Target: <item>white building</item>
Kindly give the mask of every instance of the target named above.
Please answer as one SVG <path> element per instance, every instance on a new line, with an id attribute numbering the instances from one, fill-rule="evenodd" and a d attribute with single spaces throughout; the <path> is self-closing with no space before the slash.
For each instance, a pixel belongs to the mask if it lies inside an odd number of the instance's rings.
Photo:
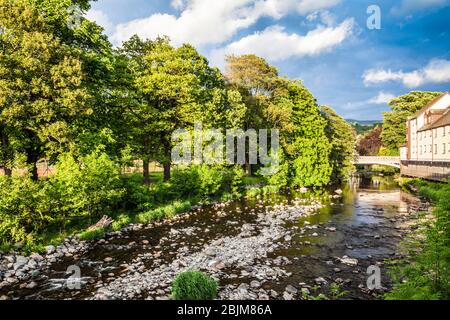
<path id="1" fill-rule="evenodd" d="M 407 120 L 407 134 L 406 159 L 409 161 L 420 161 L 445 162 L 450 161 L 450 94 L 445 93 L 434 100 L 414 115 Z"/>

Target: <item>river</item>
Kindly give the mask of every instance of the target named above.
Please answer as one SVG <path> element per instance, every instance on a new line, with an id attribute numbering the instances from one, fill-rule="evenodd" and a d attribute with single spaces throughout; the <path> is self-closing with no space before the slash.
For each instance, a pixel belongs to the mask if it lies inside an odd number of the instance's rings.
<path id="1" fill-rule="evenodd" d="M 149 226 L 135 226 L 91 244 L 82 254 L 68 254 L 45 271 L 36 272 L 33 282 L 20 282 L 9 288 L 0 290 L 0 294 L 15 299 L 168 299 L 170 295 L 170 285 L 173 278 L 180 271 L 192 268 L 203 270 L 218 279 L 220 285 L 220 299 L 298 299 L 307 295 L 311 297 L 322 293 L 331 298 L 335 297 L 329 290 L 335 282 L 345 294 L 341 299 L 379 299 L 391 286 L 385 261 L 399 256 L 398 245 L 410 228 L 420 210 L 428 210 L 427 205 L 415 197 L 400 190 L 392 178 L 375 176 L 356 176 L 339 190 L 273 195 L 262 199 L 246 199 L 197 209 L 170 222 L 159 223 Z M 367 270 L 371 266 L 379 266 L 381 273 L 381 290 L 371 290 L 367 288 Z M 80 271 L 81 282 L 68 277 Z"/>

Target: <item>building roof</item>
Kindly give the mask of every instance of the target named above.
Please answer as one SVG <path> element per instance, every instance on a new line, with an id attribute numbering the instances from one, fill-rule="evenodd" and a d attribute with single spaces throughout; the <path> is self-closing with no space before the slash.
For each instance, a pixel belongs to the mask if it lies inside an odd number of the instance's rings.
<path id="1" fill-rule="evenodd" d="M 434 99 L 428 103 L 428 104 L 418 111 L 413 115 L 408 118 L 408 120 L 411 120 L 416 118 L 422 113 L 438 101 L 449 93 L 445 92 Z"/>
<path id="2" fill-rule="evenodd" d="M 419 129 L 418 132 L 420 132 L 424 131 L 438 128 L 450 125 L 450 108 L 448 108 L 444 115 L 434 122 Z"/>

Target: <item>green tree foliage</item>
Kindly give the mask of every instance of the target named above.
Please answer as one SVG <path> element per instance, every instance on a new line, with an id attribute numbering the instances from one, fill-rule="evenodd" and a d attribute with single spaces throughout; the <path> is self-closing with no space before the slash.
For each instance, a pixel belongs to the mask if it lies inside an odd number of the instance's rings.
<path id="1" fill-rule="evenodd" d="M 160 38 L 154 41 L 142 41 L 136 36 L 124 43 L 121 53 L 128 59 L 131 78 L 132 95 L 133 99 L 128 106 L 130 118 L 134 125 L 132 135 L 136 140 L 135 147 L 138 153 L 144 160 L 146 168 L 150 159 L 155 159 L 164 165 L 165 180 L 170 179 L 172 140 L 172 133 L 177 129 L 192 129 L 196 122 L 202 122 L 204 126 L 216 124 L 230 124 L 238 127 L 243 116 L 245 106 L 241 102 L 240 94 L 226 89 L 224 80 L 218 69 L 209 67 L 207 60 L 203 57 L 190 45 L 184 45 L 178 48 L 171 46 L 168 39 Z M 147 175 L 145 167 L 143 175 Z"/>
<path id="2" fill-rule="evenodd" d="M 188 271 L 178 274 L 172 285 L 172 295 L 175 300 L 214 300 L 217 296 L 218 286 L 217 281 L 213 279 L 209 276 L 201 272 L 195 271 Z"/>
<path id="3" fill-rule="evenodd" d="M 408 117 L 413 115 L 418 111 L 426 106 L 430 102 L 443 93 L 436 92 L 422 92 L 414 91 L 394 99 L 390 103 L 392 111 L 384 113 L 383 130 L 381 137 L 384 145 L 388 150 L 387 153 L 391 154 L 398 155 L 400 147 L 406 144 L 406 121 Z"/>
<path id="4" fill-rule="evenodd" d="M 61 155 L 56 167 L 56 173 L 50 176 L 48 180 L 32 181 L 29 176 L 21 177 L 16 176 L 10 177 L 0 177 L 0 228 L 0 236 L 1 242 L 11 241 L 15 242 L 24 241 L 31 244 L 38 234 L 50 226 L 64 226 L 68 220 L 86 217 L 97 218 L 104 214 L 108 214 L 117 208 L 124 194 L 120 178 L 119 166 L 104 153 L 94 153 L 76 160 L 72 154 L 65 154 Z"/>
<path id="5" fill-rule="evenodd" d="M 316 101 L 310 92 L 298 81 L 286 81 L 287 96 L 279 98 L 284 110 L 290 115 L 286 125 L 281 126 L 282 141 L 287 160 L 290 164 L 290 171 L 291 180 L 290 184 L 294 187 L 304 187 L 321 186 L 329 184 L 332 172 L 332 167 L 329 161 L 331 150 L 331 145 L 326 134 L 327 122 L 326 118 L 321 113 Z"/>
<path id="6" fill-rule="evenodd" d="M 318 186 L 327 184 L 330 180 L 332 170 L 328 160 L 331 149 L 331 146 L 325 131 L 328 122 L 321 113 L 316 101 L 312 95 L 303 85 L 300 81 L 294 81 L 282 78 L 278 75 L 278 71 L 263 59 L 253 55 L 227 57 L 227 70 L 226 75 L 227 79 L 232 86 L 241 92 L 247 105 L 247 112 L 245 118 L 245 129 L 271 128 L 280 129 L 280 137 L 285 161 L 289 164 L 289 182 L 294 186 Z M 271 180 L 278 185 L 283 184 L 283 178 L 275 182 L 276 178 Z M 248 168 L 251 174 L 250 166 Z M 277 178 L 281 178 L 279 174 Z"/>
<path id="7" fill-rule="evenodd" d="M 330 154 L 330 161 L 333 168 L 332 179 L 334 181 L 342 181 L 347 179 L 355 170 L 353 162 L 355 157 L 356 133 L 352 126 L 349 124 L 331 108 L 327 106 L 322 106 L 321 109 L 328 121 L 327 134 L 330 140 L 332 146 L 332 150 Z"/>
<path id="8" fill-rule="evenodd" d="M 80 115 L 90 113 L 90 108 L 86 106 L 86 102 L 89 98 L 89 94 L 82 84 L 84 77 L 78 53 L 70 47 L 64 44 L 52 34 L 51 29 L 45 22 L 43 17 L 36 8 L 28 4 L 27 0 L 0 0 L 0 24 L 2 28 L 0 35 L 0 85 L 2 89 L 0 93 L 0 127 L 3 135 L 12 133 L 16 139 L 21 141 L 19 150 L 26 154 L 27 162 L 32 168 L 33 179 L 37 178 L 36 162 L 47 152 L 61 151 L 62 146 L 67 145 L 71 130 L 70 123 L 74 122 Z"/>

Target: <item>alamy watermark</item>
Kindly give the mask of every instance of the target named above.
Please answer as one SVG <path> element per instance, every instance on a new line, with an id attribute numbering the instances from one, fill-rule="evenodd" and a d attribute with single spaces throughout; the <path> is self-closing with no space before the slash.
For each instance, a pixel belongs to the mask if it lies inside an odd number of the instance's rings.
<path id="1" fill-rule="evenodd" d="M 368 267 L 367 271 L 367 275 L 369 276 L 367 280 L 367 288 L 370 290 L 378 290 L 382 288 L 381 283 L 381 269 L 377 266 L 373 265 Z"/>
<path id="2" fill-rule="evenodd" d="M 66 273 L 71 274 L 69 278 L 67 279 L 66 284 L 67 288 L 70 290 L 80 290 L 81 288 L 81 268 L 76 265 L 70 265 L 67 269 Z"/>
<path id="3" fill-rule="evenodd" d="M 381 8 L 377 5 L 370 5 L 367 9 L 367 13 L 369 16 L 366 24 L 368 29 L 371 30 L 380 30 L 381 28 Z"/>
<path id="4" fill-rule="evenodd" d="M 194 130 L 180 129 L 176 130 L 172 135 L 172 141 L 174 144 L 171 155 L 172 163 L 186 165 L 197 164 L 248 164 L 253 165 L 262 164 L 261 175 L 272 175 L 277 173 L 280 163 L 278 155 L 280 149 L 279 136 L 279 130 L 275 129 L 270 130 L 264 129 L 257 130 L 249 129 L 245 131 L 241 129 L 226 129 L 225 133 L 221 130 L 213 128 L 204 130 L 202 123 L 195 123 Z M 224 153 L 226 149 L 226 156 Z"/>

